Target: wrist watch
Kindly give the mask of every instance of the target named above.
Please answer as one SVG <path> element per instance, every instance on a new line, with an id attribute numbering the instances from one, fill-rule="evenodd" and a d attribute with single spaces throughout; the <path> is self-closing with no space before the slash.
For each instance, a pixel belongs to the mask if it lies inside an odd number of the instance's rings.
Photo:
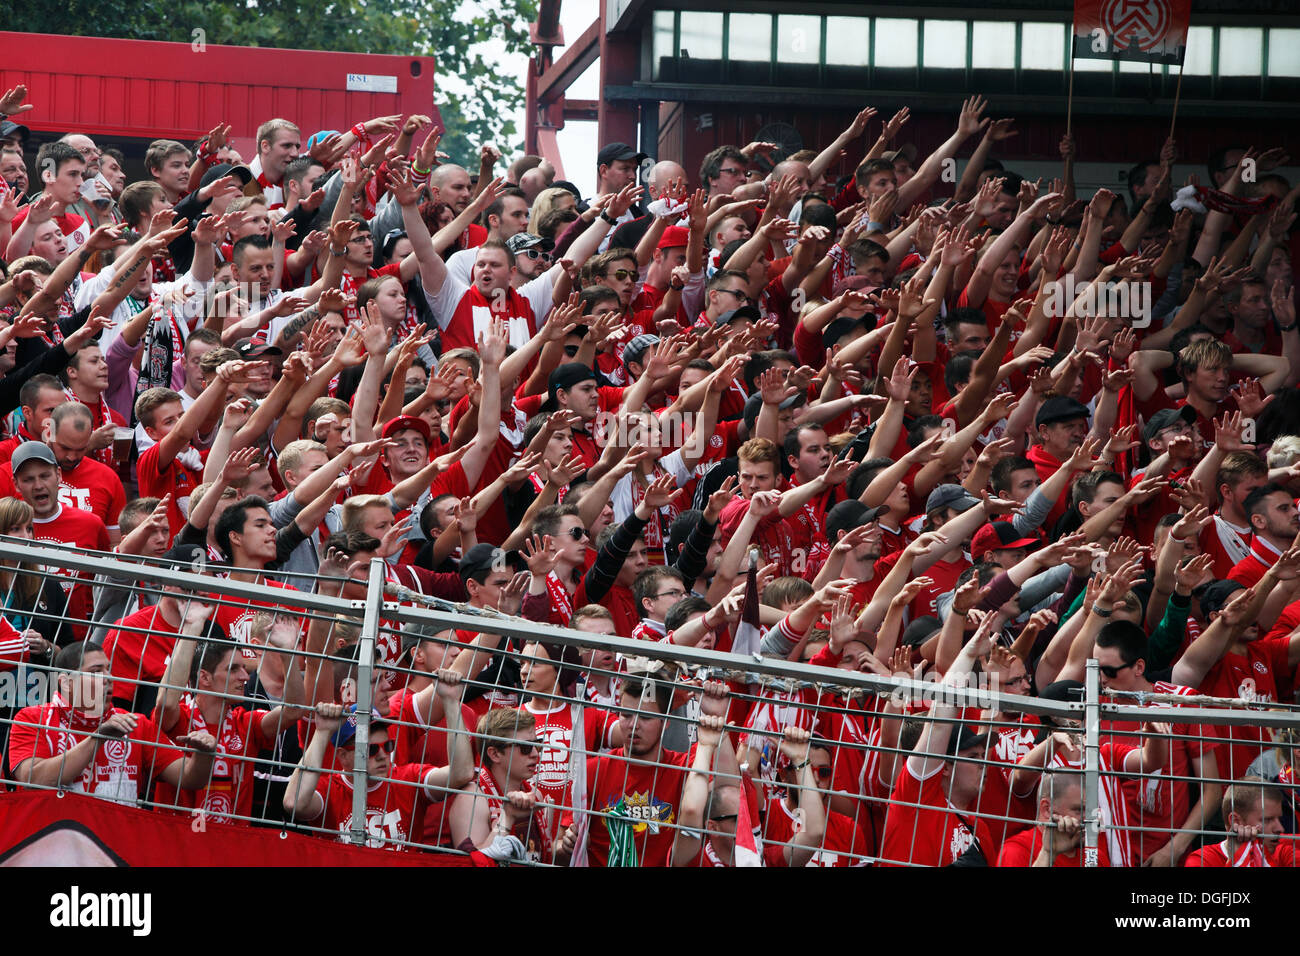
<path id="1" fill-rule="evenodd" d="M 612 226 L 617 225 L 619 221 L 615 218 L 610 216 L 607 211 L 602 209 L 599 216 L 603 220 Z"/>

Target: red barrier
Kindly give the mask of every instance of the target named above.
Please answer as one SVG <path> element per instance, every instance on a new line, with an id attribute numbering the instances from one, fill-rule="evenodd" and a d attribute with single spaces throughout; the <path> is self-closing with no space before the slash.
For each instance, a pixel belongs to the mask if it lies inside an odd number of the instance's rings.
<path id="1" fill-rule="evenodd" d="M 127 807 L 84 795 L 35 791 L 0 794 L 0 866 L 470 866 L 469 858 L 460 855 L 368 849 L 278 830 L 209 823 L 201 827 L 185 817 Z"/>

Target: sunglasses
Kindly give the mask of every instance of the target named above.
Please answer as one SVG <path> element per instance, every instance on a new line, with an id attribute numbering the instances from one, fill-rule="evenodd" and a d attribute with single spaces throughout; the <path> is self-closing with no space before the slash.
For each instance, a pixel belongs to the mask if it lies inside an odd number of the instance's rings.
<path id="1" fill-rule="evenodd" d="M 566 533 L 576 541 L 580 541 L 589 538 L 588 531 L 584 528 L 579 527 L 569 529 Z"/>
<path id="2" fill-rule="evenodd" d="M 1114 666 L 1099 665 L 1099 669 L 1102 674 L 1109 678 L 1114 678 L 1118 676 L 1120 672 L 1134 666 L 1137 661 L 1116 667 Z"/>
<path id="3" fill-rule="evenodd" d="M 552 261 L 552 254 L 548 252 L 531 248 L 522 251 L 530 259 L 541 259 L 544 261 Z"/>
<path id="4" fill-rule="evenodd" d="M 623 281 L 628 279 L 635 278 L 637 274 L 635 270 L 619 269 L 605 274 L 604 278 L 612 278 L 619 281 Z"/>
<path id="5" fill-rule="evenodd" d="M 382 744 L 378 744 L 372 743 L 368 745 L 368 754 L 370 758 L 377 757 L 381 751 L 386 754 L 391 755 L 394 751 L 396 742 L 390 739 Z"/>
<path id="6" fill-rule="evenodd" d="M 522 756 L 529 756 L 540 749 L 542 745 L 541 741 L 534 740 L 532 741 L 506 741 L 502 743 L 502 747 L 515 747 Z"/>

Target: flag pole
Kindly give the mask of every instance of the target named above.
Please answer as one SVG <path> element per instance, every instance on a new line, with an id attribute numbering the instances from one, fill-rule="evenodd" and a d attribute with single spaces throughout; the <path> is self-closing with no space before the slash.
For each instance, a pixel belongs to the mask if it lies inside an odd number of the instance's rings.
<path id="1" fill-rule="evenodd" d="M 1171 118 L 1169 137 L 1173 137 L 1178 109 L 1180 100 L 1182 80 L 1185 70 L 1185 55 L 1184 57 L 1184 64 L 1180 64 L 1180 69 L 1176 86 L 1175 96 Z"/>
<path id="2" fill-rule="evenodd" d="M 1072 42 L 1070 48 L 1070 53 L 1068 73 L 1067 112 L 1067 125 L 1066 136 L 1071 135 L 1072 129 L 1072 108 L 1074 77 L 1073 61 L 1074 59 L 1074 47 Z"/>

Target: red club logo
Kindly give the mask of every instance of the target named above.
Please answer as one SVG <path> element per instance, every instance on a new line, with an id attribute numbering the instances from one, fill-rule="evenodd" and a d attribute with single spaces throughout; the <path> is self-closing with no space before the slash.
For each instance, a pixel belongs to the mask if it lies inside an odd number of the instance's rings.
<path id="1" fill-rule="evenodd" d="M 105 756 L 110 764 L 119 765 L 124 763 L 129 750 L 129 745 L 126 741 L 119 739 L 107 741 L 103 747 Z"/>
<path id="2" fill-rule="evenodd" d="M 1101 15 L 1103 27 L 1112 37 L 1116 46 L 1126 48 L 1134 44 L 1143 51 L 1149 51 L 1163 43 L 1171 21 L 1170 0 L 1107 0 L 1102 7 Z"/>

